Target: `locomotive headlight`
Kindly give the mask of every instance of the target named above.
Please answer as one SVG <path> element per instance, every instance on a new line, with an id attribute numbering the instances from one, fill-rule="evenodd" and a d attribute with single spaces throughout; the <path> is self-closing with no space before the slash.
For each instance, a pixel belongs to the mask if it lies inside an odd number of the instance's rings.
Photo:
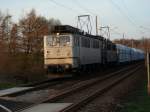
<path id="1" fill-rule="evenodd" d="M 65 68 L 68 69 L 69 67 L 69 65 L 65 65 Z"/>

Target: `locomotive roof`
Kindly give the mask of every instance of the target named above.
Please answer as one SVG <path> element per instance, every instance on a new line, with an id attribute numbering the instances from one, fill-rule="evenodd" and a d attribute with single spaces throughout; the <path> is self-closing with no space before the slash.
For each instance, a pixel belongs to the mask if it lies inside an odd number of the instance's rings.
<path id="1" fill-rule="evenodd" d="M 80 29 L 67 25 L 56 25 L 58 26 L 54 26 L 54 28 L 52 32 L 55 33 L 81 33 Z"/>
<path id="2" fill-rule="evenodd" d="M 85 32 L 77 28 L 73 27 L 69 25 L 57 25 L 57 27 L 56 25 L 52 31 L 52 33 L 66 33 L 77 34 L 89 37 L 98 39 L 102 40 L 105 40 L 105 38 L 101 36 L 96 35 L 92 35 Z"/>

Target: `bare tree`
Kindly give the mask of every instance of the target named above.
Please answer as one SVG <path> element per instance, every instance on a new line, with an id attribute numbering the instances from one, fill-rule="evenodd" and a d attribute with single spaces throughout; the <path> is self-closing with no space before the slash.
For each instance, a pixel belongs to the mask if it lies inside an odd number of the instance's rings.
<path id="1" fill-rule="evenodd" d="M 19 23 L 19 27 L 20 26 L 23 38 L 23 42 L 25 49 L 26 47 L 25 53 L 28 54 L 34 53 L 36 52 L 40 52 L 42 48 L 43 43 L 43 39 L 44 35 L 46 35 L 50 34 L 51 27 L 54 25 L 59 24 L 61 23 L 57 20 L 52 19 L 48 20 L 44 17 L 40 16 L 37 15 L 34 9 L 29 13 L 28 13 L 26 17 L 21 19 Z"/>
<path id="2" fill-rule="evenodd" d="M 29 74 L 42 74 L 44 70 L 43 69 L 43 37 L 50 34 L 53 27 L 55 25 L 61 24 L 59 20 L 52 19 L 48 19 L 42 16 L 36 14 L 36 11 L 33 9 L 26 15 L 20 19 L 18 23 L 13 23 L 11 20 L 11 15 L 9 14 L 4 14 L 0 12 L 0 74 L 18 74 L 22 74 L 23 77 L 31 77 L 27 75 Z"/>
<path id="3" fill-rule="evenodd" d="M 17 46 L 18 42 L 17 44 L 18 32 L 18 28 L 17 24 L 13 24 L 10 34 L 10 39 L 9 48 L 9 52 L 12 54 L 16 54 Z"/>
<path id="4" fill-rule="evenodd" d="M 141 49 L 145 51 L 145 52 L 150 51 L 150 39 L 148 38 L 143 38 L 139 39 L 135 40 L 137 39 L 117 39 L 113 41 L 118 44 L 122 44 L 130 47 Z"/>

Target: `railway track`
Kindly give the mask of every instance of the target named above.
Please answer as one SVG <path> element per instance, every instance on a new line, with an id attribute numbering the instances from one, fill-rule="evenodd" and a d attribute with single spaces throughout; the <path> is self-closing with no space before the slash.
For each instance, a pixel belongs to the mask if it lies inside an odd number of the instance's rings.
<path id="1" fill-rule="evenodd" d="M 86 80 L 99 76 L 99 73 L 98 75 L 93 77 L 93 75 L 90 75 L 91 73 L 87 75 L 89 76 L 84 77 L 86 76 L 79 75 L 78 77 L 69 76 L 65 77 L 59 77 L 53 78 L 38 82 L 27 84 L 18 86 L 20 87 L 24 87 L 27 88 L 27 89 L 15 92 L 14 92 L 7 94 L 1 95 L 1 97 L 15 97 L 23 95 L 27 93 L 27 94 L 33 92 L 45 89 L 50 87 L 51 88 L 55 88 L 54 86 L 61 84 L 63 85 L 63 83 L 68 81 L 69 82 L 70 80 L 70 85 L 65 85 L 68 86 L 73 86 L 71 85 L 79 82 L 80 82 L 84 80 Z M 121 67 L 117 67 L 116 69 L 116 66 L 114 71 L 114 68 L 110 69 L 106 70 L 108 71 L 103 71 L 102 74 L 108 74 L 117 70 L 118 69 L 122 68 Z M 125 67 L 124 65 L 123 67 Z"/>
<path id="2" fill-rule="evenodd" d="M 98 84 L 100 81 L 100 83 L 105 82 L 110 79 L 110 81 L 112 77 L 117 77 L 120 75 L 118 74 L 123 74 L 132 69 L 136 66 L 138 65 L 132 65 L 132 66 L 125 68 L 122 69 L 116 72 L 110 73 L 109 74 L 102 77 L 90 79 L 90 80 L 79 81 L 75 84 L 67 88 L 65 88 L 60 91 L 56 94 L 50 96 L 50 97 L 43 99 L 42 99 L 39 101 L 35 103 L 24 103 L 26 104 L 24 105 L 21 104 L 25 104 L 21 102 L 17 102 L 19 105 L 19 103 L 22 105 L 18 107 L 13 109 L 14 110 L 16 110 L 12 112 L 21 112 L 23 110 L 31 107 L 41 103 L 45 103 L 60 102 L 72 102 L 71 99 L 72 99 L 71 97 L 75 95 L 76 97 L 76 92 L 78 95 L 78 92 L 82 91 L 86 91 L 85 89 L 93 86 Z M 76 108 L 76 105 L 79 109 L 79 102 L 83 103 L 80 101 L 75 101 L 74 99 L 73 105 L 72 105 L 64 110 L 62 110 L 62 112 L 67 110 L 68 111 L 72 108 Z M 45 87 L 47 83 L 41 84 L 43 85 L 43 87 Z M 87 98 L 82 98 L 82 100 L 85 99 Z M 21 95 L 19 94 L 21 93 L 17 94 L 17 95 Z M 42 87 L 42 86 L 40 87 L 41 89 Z M 70 99 L 69 97 L 67 96 L 70 96 Z M 10 95 L 13 96 L 15 95 Z M 12 103 L 11 101 L 10 104 Z M 68 97 L 68 100 L 67 98 Z"/>
<path id="3" fill-rule="evenodd" d="M 41 101 L 45 103 L 50 102 L 54 102 L 58 100 L 67 96 L 68 95 L 70 96 L 71 94 L 75 94 L 75 92 L 78 92 L 82 90 L 82 91 L 86 88 L 90 88 L 88 87 L 93 86 L 106 81 L 109 79 L 111 79 L 113 77 L 118 77 L 118 74 L 120 77 L 120 74 L 125 73 L 130 69 L 132 69 L 136 66 L 134 65 L 135 66 L 128 67 L 115 72 L 109 74 L 104 76 L 105 77 L 96 78 L 88 80 L 86 80 L 72 86 L 73 87 L 66 88 L 59 93 L 54 95 L 54 96 L 49 97 L 49 99 L 44 100 L 46 101 Z"/>
<path id="4" fill-rule="evenodd" d="M 108 90 L 120 83 L 122 82 L 120 81 L 122 81 L 138 70 L 141 66 L 139 66 L 134 69 L 126 73 L 122 76 L 118 78 L 117 78 L 111 82 L 102 87 L 101 87 L 98 89 L 94 91 L 90 94 L 87 94 L 86 97 L 79 99 L 81 100 L 76 101 L 70 106 L 69 106 L 66 108 L 60 111 L 61 112 L 72 112 L 76 111 L 83 106 L 92 100 L 95 100 L 93 99 L 103 94 L 108 91 L 110 91 Z M 69 100 L 67 99 L 68 100 L 63 100 L 65 101 Z"/>
<path id="5" fill-rule="evenodd" d="M 18 102 L 8 100 L 0 99 L 0 112 L 4 112 L 6 111 L 7 112 L 14 112 L 22 108 L 25 108 L 31 105 L 32 105 L 32 103 Z M 14 109 L 14 107 L 15 107 L 15 108 Z M 4 111 L 4 110 L 5 110 L 5 111 Z"/>
<path id="6" fill-rule="evenodd" d="M 135 68 L 136 65 L 134 65 L 120 70 L 116 72 L 110 74 L 100 78 L 97 78 L 80 82 L 80 83 L 73 85 L 72 87 L 66 88 L 58 93 L 58 94 L 53 95 L 48 98 L 44 99 L 39 102 L 38 102 L 26 107 L 14 112 L 21 112 L 23 110 L 31 107 L 41 103 L 52 103 L 69 102 L 73 103 L 73 104 L 64 110 L 60 111 L 61 112 L 71 112 L 79 108 L 84 105 L 84 104 L 89 102 L 91 100 L 98 95 L 99 95 L 107 91 L 112 87 L 119 83 L 120 81 L 124 79 L 130 75 L 138 69 L 141 67 L 139 66 Z M 98 88 L 100 89 L 95 89 Z M 84 99 L 83 97 L 84 95 Z M 91 92 L 88 92 L 89 91 Z"/>
<path id="7" fill-rule="evenodd" d="M 47 87 L 55 85 L 61 82 L 63 82 L 68 80 L 72 80 L 72 77 L 61 77 L 57 78 L 53 78 L 49 79 L 39 82 L 29 84 L 25 85 L 22 85 L 17 88 L 23 88 L 21 87 L 25 88 L 23 87 L 28 88 L 30 89 L 27 89 L 19 91 L 13 92 L 9 94 L 10 93 L 6 94 L 0 96 L 3 97 L 15 97 L 25 94 L 29 92 L 35 91 L 41 89 L 47 88 Z"/>

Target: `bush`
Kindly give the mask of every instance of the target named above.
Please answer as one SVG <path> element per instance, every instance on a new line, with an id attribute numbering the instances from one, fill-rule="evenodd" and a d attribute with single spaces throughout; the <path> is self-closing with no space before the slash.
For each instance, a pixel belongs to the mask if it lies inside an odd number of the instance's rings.
<path id="1" fill-rule="evenodd" d="M 32 54 L 28 55 L 23 53 L 21 53 L 14 55 L 9 54 L 5 53 L 1 54 L 0 55 L 0 74 L 5 74 L 3 75 L 11 76 L 16 78 L 20 77 L 20 81 L 21 79 L 24 80 L 28 81 L 31 80 L 29 81 L 36 80 L 41 80 L 39 79 L 44 78 L 44 74 L 43 61 L 43 56 L 39 56 Z"/>

